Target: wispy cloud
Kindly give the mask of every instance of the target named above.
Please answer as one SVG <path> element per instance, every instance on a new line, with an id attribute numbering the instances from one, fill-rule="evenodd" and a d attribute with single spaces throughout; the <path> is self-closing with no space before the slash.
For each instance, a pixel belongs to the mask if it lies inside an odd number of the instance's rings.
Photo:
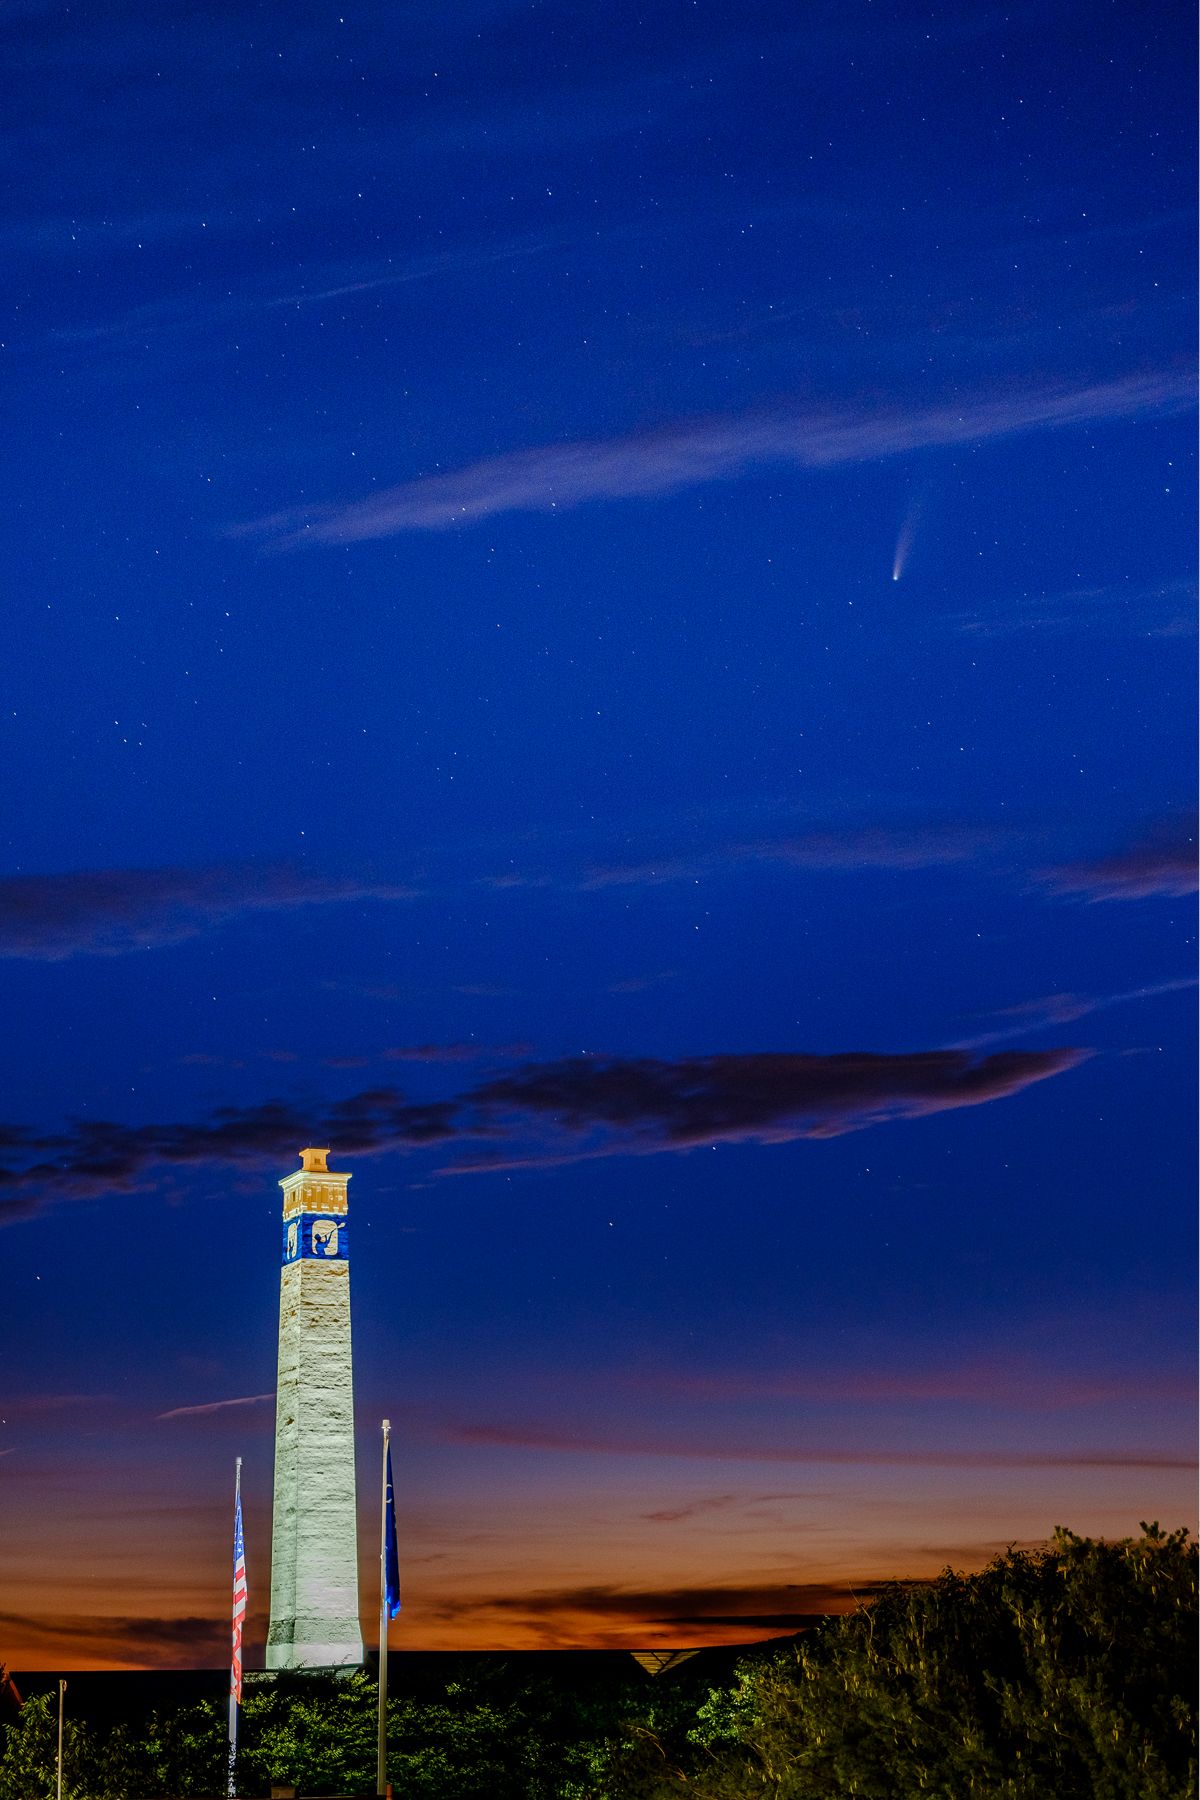
<path id="1" fill-rule="evenodd" d="M 650 1523 L 677 1523 L 696 1516 L 716 1512 L 725 1512 L 742 1504 L 741 1495 L 726 1493 L 701 1498 L 678 1506 L 657 1509 L 638 1515 Z"/>
<path id="2" fill-rule="evenodd" d="M 549 1618 L 579 1614 L 606 1620 L 619 1620 L 632 1627 L 639 1625 L 756 1627 L 791 1632 L 813 1624 L 829 1614 L 854 1610 L 855 1596 L 848 1587 L 834 1583 L 782 1583 L 753 1586 L 666 1587 L 659 1589 L 628 1589 L 600 1584 L 550 1590 L 534 1590 L 512 1595 L 479 1596 L 480 1607 L 497 1613 Z"/>
<path id="3" fill-rule="evenodd" d="M 495 843 L 476 844 L 454 858 L 438 852 L 424 854 L 417 879 L 390 879 L 359 871 L 328 874 L 284 863 L 92 869 L 0 877 L 0 958 L 54 962 L 80 955 L 123 955 L 183 942 L 241 915 L 361 902 L 433 900 L 472 887 L 513 894 L 544 890 L 598 894 L 613 889 L 663 886 L 741 871 L 791 869 L 803 874 L 892 872 L 897 875 L 970 864 L 1010 874 L 1030 857 L 1030 834 L 1008 825 L 954 821 L 796 821 L 756 811 L 740 833 L 728 818 L 685 817 L 634 828 L 600 846 L 577 833 L 492 873 L 477 872 L 496 851 Z M 1192 872 L 1190 841 L 1168 832 L 1123 857 L 1040 870 L 1036 883 L 1061 894 L 1085 892 L 1093 899 L 1185 890 Z M 512 1057 L 528 1052 L 523 1044 L 480 1045 L 467 1043 L 394 1046 L 379 1052 L 387 1061 L 429 1063 Z M 342 1066 L 352 1066 L 368 1052 L 356 1046 L 345 1050 Z M 459 984 L 458 993 L 497 993 L 495 986 Z M 381 998 L 400 998 L 395 987 L 360 990 Z M 194 1052 L 191 1061 L 218 1060 Z"/>
<path id="4" fill-rule="evenodd" d="M 1131 636 L 1166 639 L 1190 637 L 1196 635 L 1195 582 L 1190 580 L 1178 580 L 1138 589 L 1125 584 L 1032 595 L 953 615 L 945 622 L 965 634 L 988 638 L 1010 637 L 1028 632 L 1057 635 Z"/>
<path id="5" fill-rule="evenodd" d="M 498 245 L 465 244 L 456 249 L 433 251 L 404 260 L 387 258 L 318 264 L 303 278 L 282 285 L 278 278 L 266 277 L 233 291 L 218 286 L 146 302 L 107 319 L 54 329 L 48 340 L 59 349 L 128 343 L 144 348 L 147 343 L 232 324 L 252 316 L 295 311 L 378 294 L 424 282 L 470 274 L 495 266 L 506 266 L 554 247 L 545 239 L 522 238 Z M 124 222 L 125 240 L 136 230 L 137 221 Z M 100 245 L 107 240 L 94 233 L 84 241 Z M 170 223 L 170 215 L 152 235 L 161 236 Z M 196 229 L 207 229 L 208 221 L 195 220 Z"/>
<path id="6" fill-rule="evenodd" d="M 1116 1006 L 1194 989 L 1198 983 L 1198 977 L 1190 976 L 1155 983 L 1107 994 L 1093 995 L 1064 992 L 1035 998 L 1000 1010 L 992 1016 L 1012 1022 L 958 1042 L 956 1048 L 977 1049 L 1035 1031 L 1072 1022 Z"/>
<path id="7" fill-rule="evenodd" d="M 92 870 L 0 878 L 0 958 L 59 961 L 81 954 L 113 955 L 180 942 L 237 915 L 369 899 L 410 899 L 415 890 L 402 885 L 357 877 L 331 877 L 284 866 L 245 865 Z"/>
<path id="8" fill-rule="evenodd" d="M 609 984 L 607 991 L 614 995 L 634 995 L 661 987 L 678 979 L 678 971 L 664 970 L 649 974 L 624 977 Z"/>
<path id="9" fill-rule="evenodd" d="M 813 469 L 860 463 L 922 450 L 1002 439 L 1035 430 L 1157 416 L 1182 410 L 1193 403 L 1195 388 L 1190 371 L 1165 370 L 1078 388 L 1033 387 L 999 396 L 980 395 L 935 407 L 888 411 L 782 408 L 777 411 L 685 421 L 633 436 L 545 445 L 484 460 L 447 474 L 431 475 L 380 491 L 363 500 L 285 510 L 233 528 L 233 533 L 286 549 L 307 544 L 344 544 L 473 523 L 512 511 L 564 511 L 591 501 L 651 498 L 734 476 L 754 466 L 783 463 Z"/>
<path id="10" fill-rule="evenodd" d="M 106 1394 L 65 1393 L 61 1394 L 34 1394 L 8 1399 L 0 1403 L 1 1423 L 11 1417 L 30 1418 L 61 1411 L 106 1404 L 112 1397 Z"/>
<path id="11" fill-rule="evenodd" d="M 1168 821 L 1131 848 L 1108 857 L 1052 867 L 1041 872 L 1041 878 L 1055 893 L 1080 896 L 1090 902 L 1139 899 L 1157 896 L 1182 896 L 1195 892 L 1198 884 L 1197 857 L 1197 828 L 1195 819 Z"/>
<path id="12" fill-rule="evenodd" d="M 526 1040 L 498 1044 L 467 1041 L 450 1041 L 371 1048 L 339 1055 L 331 1054 L 319 1058 L 321 1067 L 343 1069 L 364 1068 L 377 1061 L 432 1067 L 477 1062 L 504 1062 L 529 1058 L 534 1047 Z M 291 1049 L 275 1048 L 255 1052 L 253 1056 L 224 1056 L 206 1051 L 187 1052 L 178 1059 L 183 1066 L 245 1070 L 253 1059 L 279 1065 L 299 1065 L 308 1060 L 299 1052 Z M 394 992 L 381 996 L 374 990 L 363 990 L 373 998 L 397 998 Z"/>
<path id="13" fill-rule="evenodd" d="M 480 1422 L 446 1426 L 444 1435 L 452 1442 L 543 1451 L 778 1464 L 922 1466 L 948 1468 L 1014 1468 L 1191 1469 L 1195 1459 L 1184 1455 L 1105 1447 L 1063 1451 L 927 1448 L 874 1446 L 870 1448 L 824 1443 L 777 1445 L 734 1444 L 722 1439 L 708 1442 L 695 1438 L 665 1438 L 658 1434 L 630 1438 L 572 1431 L 565 1427 Z"/>
<path id="14" fill-rule="evenodd" d="M 669 1507 L 658 1508 L 638 1515 L 643 1520 L 653 1523 L 677 1523 L 714 1513 L 725 1514 L 733 1510 L 744 1511 L 791 1501 L 829 1500 L 828 1492 L 808 1490 L 788 1490 L 768 1493 L 726 1493 L 704 1496 Z"/>
<path id="15" fill-rule="evenodd" d="M 981 1059 L 956 1050 L 902 1053 L 718 1055 L 676 1061 L 580 1058 L 528 1065 L 441 1099 L 416 1103 L 394 1088 L 371 1088 L 322 1109 L 277 1099 L 249 1107 L 220 1109 L 203 1119 L 180 1123 L 128 1125 L 102 1120 L 77 1122 L 59 1133 L 38 1133 L 19 1126 L 0 1126 L 0 1212 L 11 1220 L 29 1215 L 50 1200 L 140 1191 L 172 1168 L 258 1167 L 292 1153 L 303 1142 L 330 1143 L 342 1154 L 370 1155 L 452 1145 L 479 1147 L 456 1171 L 690 1149 L 701 1144 L 824 1138 L 891 1120 L 912 1119 L 1004 1098 L 1076 1066 L 1088 1053 L 1077 1049 L 1002 1052 Z"/>
<path id="16" fill-rule="evenodd" d="M 30 252 L 41 258 L 51 254 L 76 259 L 139 248 L 145 244 L 178 241 L 237 229 L 241 221 L 221 209 L 188 212 L 161 210 L 130 214 L 38 214 L 25 217 L 11 216 L 0 229 L 0 245 L 10 257 Z"/>
<path id="17" fill-rule="evenodd" d="M 274 1401 L 276 1394 L 272 1391 L 265 1393 L 173 1408 L 156 1416 L 160 1420 L 164 1420 L 212 1414 L 230 1408 L 242 1408 Z"/>
<path id="18" fill-rule="evenodd" d="M 719 844 L 706 849 L 628 862 L 610 862 L 589 868 L 579 884 L 585 891 L 624 886 L 657 886 L 688 879 L 726 867 L 749 864 L 780 865 L 818 872 L 869 870 L 913 871 L 971 861 L 993 846 L 998 834 L 979 827 L 933 825 L 919 828 L 855 827 L 819 830 Z"/>
<path id="19" fill-rule="evenodd" d="M 23 1659 L 44 1651 L 54 1666 L 61 1666 L 64 1652 L 76 1654 L 90 1664 L 99 1661 L 145 1667 L 210 1667 L 217 1659 L 228 1635 L 209 1617 L 185 1617 L 77 1615 L 48 1615 L 43 1612 L 33 1615 L 0 1612 L 0 1630 L 8 1643 L 19 1643 Z"/>
<path id="20" fill-rule="evenodd" d="M 1196 1390 L 1191 1371 L 1126 1367 L 1077 1371 L 1021 1355 L 958 1358 L 948 1365 L 851 1367 L 815 1363 L 797 1371 L 682 1373 L 641 1370 L 629 1383 L 633 1390 L 702 1403 L 741 1401 L 793 1401 L 865 1406 L 951 1402 L 972 1408 L 986 1407 L 1037 1413 L 1056 1412 L 1150 1398 L 1190 1399 Z"/>

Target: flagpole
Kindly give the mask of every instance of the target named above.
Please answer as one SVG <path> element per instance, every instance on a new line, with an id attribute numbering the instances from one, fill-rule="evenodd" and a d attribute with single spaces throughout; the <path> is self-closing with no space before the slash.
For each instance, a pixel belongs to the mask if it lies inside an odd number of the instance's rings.
<path id="1" fill-rule="evenodd" d="M 389 1618 L 387 1589 L 388 1475 L 390 1421 L 385 1419 L 382 1423 L 381 1523 L 380 1540 L 380 1607 L 379 1640 L 377 1779 L 377 1797 L 388 1794 L 386 1774 L 386 1718 L 388 1667 L 388 1630 Z"/>
<path id="2" fill-rule="evenodd" d="M 62 1800 L 63 1780 L 63 1723 L 64 1699 L 67 1683 L 65 1679 L 60 1679 L 58 1683 L 58 1718 L 56 1776 L 56 1800 Z"/>
<path id="3" fill-rule="evenodd" d="M 231 1660 L 231 1676 L 229 1700 L 228 1735 L 228 1772 L 227 1793 L 231 1800 L 236 1791 L 235 1785 L 238 1727 L 238 1711 L 237 1674 L 235 1663 Z M 239 1455 L 235 1464 L 235 1526 L 240 1517 L 240 1486 L 242 1459 Z M 235 1594 L 234 1603 L 234 1630 L 236 1636 L 237 1598 Z"/>

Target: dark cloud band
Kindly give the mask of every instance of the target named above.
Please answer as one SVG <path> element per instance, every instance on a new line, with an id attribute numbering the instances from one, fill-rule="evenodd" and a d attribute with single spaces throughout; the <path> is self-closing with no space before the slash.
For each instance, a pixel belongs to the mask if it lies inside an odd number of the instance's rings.
<path id="1" fill-rule="evenodd" d="M 1088 1053 L 1077 1049 L 1003 1052 L 978 1059 L 962 1049 L 889 1055 L 863 1053 L 826 1056 L 780 1053 L 661 1060 L 577 1059 L 526 1066 L 442 1100 L 414 1101 L 392 1087 L 373 1088 L 321 1108 L 275 1099 L 251 1107 L 220 1109 L 198 1122 L 134 1125 L 105 1121 L 78 1121 L 59 1133 L 39 1134 L 20 1126 L 0 1127 L 0 1213 L 12 1220 L 36 1210 L 47 1201 L 144 1190 L 170 1169 L 214 1167 L 258 1168 L 291 1156 L 303 1141 L 327 1142 L 343 1155 L 369 1155 L 454 1144 L 473 1147 L 471 1167 L 560 1161 L 589 1156 L 685 1150 L 701 1144 L 822 1138 L 893 1119 L 910 1119 L 999 1099 L 1075 1067 Z"/>
<path id="2" fill-rule="evenodd" d="M 786 1053 L 714 1056 L 673 1061 L 575 1059 L 527 1067 L 484 1083 L 474 1097 L 484 1108 L 547 1119 L 573 1137 L 595 1132 L 619 1134 L 635 1147 L 677 1149 L 718 1141 L 783 1141 L 801 1137 L 827 1137 L 888 1119 L 916 1117 L 1003 1097 L 1075 1066 L 1086 1053 L 1075 1049 L 1004 1052 L 979 1059 L 964 1051 L 942 1050 L 895 1055 L 860 1053 L 827 1056 Z"/>
<path id="3" fill-rule="evenodd" d="M 1063 865 L 1044 871 L 1043 879 L 1054 892 L 1065 895 L 1076 895 L 1089 901 L 1135 900 L 1157 896 L 1185 896 L 1196 891 L 1198 885 L 1197 824 L 1195 818 L 1169 821 L 1128 849 L 1106 858 Z"/>
<path id="4" fill-rule="evenodd" d="M 311 874 L 288 866 L 229 865 L 194 868 L 107 869 L 8 877 L 0 881 L 0 957 L 59 962 L 77 954 L 115 954 L 187 940 L 211 925 L 245 912 L 271 911 L 365 899 L 408 899 L 413 890 L 391 883 Z"/>

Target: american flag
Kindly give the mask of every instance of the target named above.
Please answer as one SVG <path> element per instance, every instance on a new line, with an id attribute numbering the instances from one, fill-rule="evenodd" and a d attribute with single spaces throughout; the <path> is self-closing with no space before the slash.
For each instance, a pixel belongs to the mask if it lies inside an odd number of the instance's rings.
<path id="1" fill-rule="evenodd" d="M 240 1488 L 236 1498 L 233 1561 L 232 1661 L 231 1666 L 231 1693 L 236 1702 L 241 1703 L 243 1679 L 242 1646 L 243 1626 L 247 1608 L 247 1585 L 240 1492 Z"/>

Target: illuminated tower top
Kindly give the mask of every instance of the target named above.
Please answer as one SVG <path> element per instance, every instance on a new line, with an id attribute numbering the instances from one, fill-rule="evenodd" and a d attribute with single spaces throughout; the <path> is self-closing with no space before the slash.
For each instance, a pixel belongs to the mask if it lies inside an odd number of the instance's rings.
<path id="1" fill-rule="evenodd" d="M 347 1241 L 348 1184 L 351 1174 L 330 1171 L 327 1166 L 328 1149 L 309 1147 L 301 1150 L 302 1168 L 278 1182 L 283 1192 L 284 1266 L 298 1259 L 345 1260 L 348 1254 Z"/>

